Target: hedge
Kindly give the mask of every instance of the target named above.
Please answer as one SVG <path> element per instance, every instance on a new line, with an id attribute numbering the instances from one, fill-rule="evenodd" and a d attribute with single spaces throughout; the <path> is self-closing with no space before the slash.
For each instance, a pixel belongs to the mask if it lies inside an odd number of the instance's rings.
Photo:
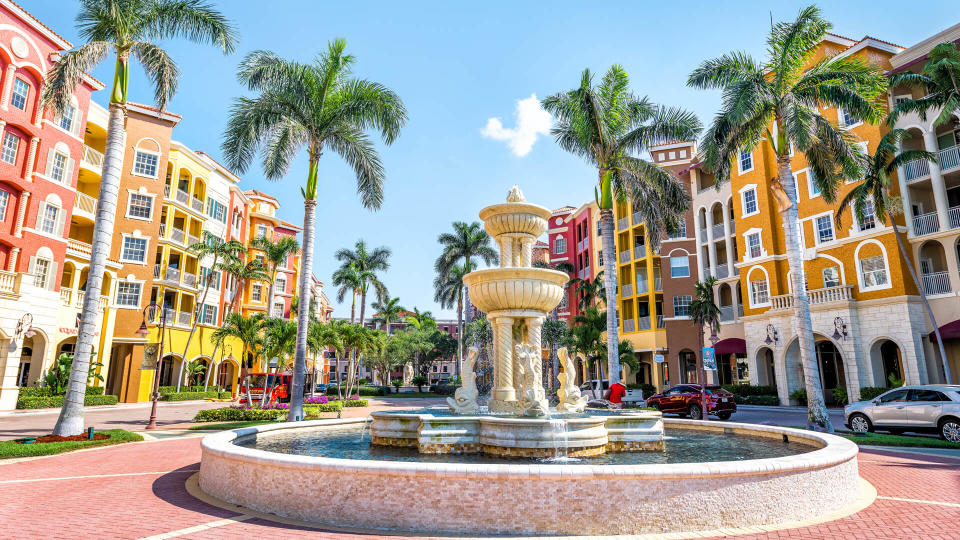
<path id="1" fill-rule="evenodd" d="M 205 390 L 204 385 L 197 385 L 191 386 L 181 385 L 180 392 L 194 392 L 215 391 L 219 389 L 213 385 L 208 385 Z M 162 394 L 177 393 L 177 386 L 160 386 L 158 391 Z"/>
<path id="2" fill-rule="evenodd" d="M 199 391 L 183 391 L 181 392 L 161 393 L 160 400 L 165 401 L 184 401 L 208 399 L 228 399 L 232 397 L 231 392 L 225 392 L 209 391 L 205 392 Z"/>
<path id="3" fill-rule="evenodd" d="M 49 455 L 65 452 L 77 449 L 111 445 L 144 440 L 141 435 L 120 429 L 111 429 L 113 430 L 96 431 L 96 433 L 109 435 L 109 439 L 71 441 L 23 444 L 12 441 L 0 441 L 0 459 Z"/>
<path id="4" fill-rule="evenodd" d="M 49 397 L 55 395 L 50 387 L 45 387 L 36 386 L 32 387 L 21 387 L 19 391 L 19 397 Z M 89 396 L 95 395 L 99 396 L 104 394 L 104 387 L 98 387 L 88 386 L 86 390 L 86 395 Z M 62 396 L 64 394 L 58 394 Z"/>
<path id="5" fill-rule="evenodd" d="M 745 384 L 739 384 L 735 385 L 723 385 L 722 388 L 737 396 L 777 396 L 777 388 L 773 386 L 755 385 Z"/>
<path id="6" fill-rule="evenodd" d="M 320 413 L 335 412 L 340 412 L 343 407 L 340 401 L 334 401 L 324 404 L 308 405 L 304 405 L 303 410 L 306 417 L 318 416 Z"/>
<path id="7" fill-rule="evenodd" d="M 861 387 L 860 390 L 860 400 L 865 401 L 869 401 L 890 390 L 892 388 L 880 387 Z"/>
<path id="8" fill-rule="evenodd" d="M 41 396 L 37 397 L 19 396 L 16 407 L 18 409 L 27 409 L 58 408 L 63 406 L 64 396 L 61 395 L 57 396 Z M 105 405 L 113 405 L 117 404 L 119 400 L 118 396 L 112 395 L 86 395 L 84 401 L 84 406 Z"/>
<path id="9" fill-rule="evenodd" d="M 390 386 L 372 386 L 367 384 L 365 385 L 360 385 L 360 390 L 353 390 L 354 395 L 360 394 L 362 396 L 384 396 L 391 393 Z M 327 386 L 327 396 L 334 396 L 338 395 L 336 386 L 331 387 Z"/>
<path id="10" fill-rule="evenodd" d="M 737 396 L 735 399 L 738 404 L 751 405 L 776 406 L 780 404 L 779 398 L 777 396 L 761 395 L 750 395 L 746 396 Z"/>
<path id="11" fill-rule="evenodd" d="M 352 400 L 347 400 L 341 401 L 344 407 L 365 407 L 369 406 L 368 400 L 362 399 L 356 400 L 350 399 Z"/>
<path id="12" fill-rule="evenodd" d="M 264 410 L 256 409 L 245 409 L 229 407 L 221 407 L 223 408 L 209 409 L 198 411 L 194 419 L 195 422 L 210 422 L 260 420 L 275 420 L 281 416 L 285 415 L 285 411 L 277 409 Z"/>

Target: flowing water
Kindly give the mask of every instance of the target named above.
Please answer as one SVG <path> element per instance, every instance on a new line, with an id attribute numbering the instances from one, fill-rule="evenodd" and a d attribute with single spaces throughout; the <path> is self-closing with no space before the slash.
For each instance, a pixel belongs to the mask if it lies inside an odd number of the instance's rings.
<path id="1" fill-rule="evenodd" d="M 553 432 L 554 450 L 555 448 L 554 459 L 566 459 L 568 456 L 568 426 L 566 420 L 559 418 L 550 418 L 549 421 Z"/>

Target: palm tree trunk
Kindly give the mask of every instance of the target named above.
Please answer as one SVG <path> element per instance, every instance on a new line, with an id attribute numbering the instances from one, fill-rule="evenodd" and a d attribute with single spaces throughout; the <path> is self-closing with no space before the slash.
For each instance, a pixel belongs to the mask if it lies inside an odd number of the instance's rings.
<path id="1" fill-rule="evenodd" d="M 948 362 L 938 324 L 936 320 L 927 298 L 924 287 L 922 285 L 911 261 L 900 233 L 897 228 L 894 218 L 888 206 L 887 211 L 887 216 L 891 224 L 894 228 L 894 233 L 903 260 L 908 269 L 920 296 L 922 302 L 933 326 L 937 342 L 946 384 L 951 384 L 952 376 Z"/>
<path id="2" fill-rule="evenodd" d="M 94 342 L 94 336 L 100 315 L 99 306 L 106 261 L 109 256 L 114 227 L 124 152 L 125 125 L 125 104 L 111 102 L 109 110 L 108 129 L 97 208 L 97 213 L 92 236 L 92 246 L 85 298 L 79 326 L 75 356 L 71 368 L 68 385 L 61 411 L 53 431 L 54 435 L 69 436 L 82 434 L 84 428 L 83 409 L 89 368 Z"/>
<path id="3" fill-rule="evenodd" d="M 274 284 L 277 272 L 276 263 L 272 263 L 273 267 L 271 273 L 271 281 L 268 285 L 268 299 L 267 316 L 272 317 L 274 301 L 275 299 L 275 291 Z M 282 312 L 280 317 L 282 319 Z"/>
<path id="4" fill-rule="evenodd" d="M 604 256 L 604 276 L 607 318 L 607 334 L 608 376 L 611 385 L 620 381 L 620 369 L 618 351 L 618 335 L 617 304 L 617 287 L 618 279 L 616 267 L 618 254 L 616 250 L 614 236 L 615 235 L 613 209 L 600 209 L 602 228 L 602 243 Z"/>
<path id="5" fill-rule="evenodd" d="M 700 361 L 699 364 L 699 374 L 701 390 L 700 393 L 701 419 L 705 421 L 707 420 L 707 407 L 705 387 L 706 387 L 706 377 L 703 353 L 704 349 L 704 338 L 703 340 L 704 329 L 702 321 L 698 326 L 698 340 L 699 352 L 698 356 Z"/>
<path id="6" fill-rule="evenodd" d="M 294 365 L 290 396 L 290 407 L 287 421 L 296 421 L 303 418 L 303 392 L 306 364 L 307 337 L 309 322 L 309 307 L 311 295 L 310 289 L 313 265 L 314 241 L 316 221 L 315 211 L 316 199 L 306 199 L 305 204 L 302 255 L 302 259 L 299 276 L 299 293 L 297 331 Z M 311 175 L 315 176 L 317 164 L 315 160 L 310 161 Z"/>
<path id="7" fill-rule="evenodd" d="M 805 275 L 799 242 L 799 223 L 796 183 L 791 171 L 789 158 L 785 155 L 778 158 L 778 177 L 791 204 L 782 214 L 785 237 L 786 252 L 791 273 L 791 281 L 801 363 L 804 374 L 808 411 L 808 422 L 818 425 L 831 434 L 834 430 L 826 408 L 820 378 L 819 367 L 814 348 L 814 338 L 808 298 L 805 283 Z"/>
<path id="8" fill-rule="evenodd" d="M 204 306 L 209 290 L 209 280 L 207 280 L 201 300 L 199 304 L 194 306 L 194 320 L 184 348 L 182 359 L 186 360 L 189 347 L 195 332 L 199 324 L 200 312 L 200 307 Z M 176 392 L 180 392 L 180 385 L 183 371 L 184 361 L 181 361 L 180 368 L 180 373 L 178 376 Z M 219 258 L 215 255 L 211 270 L 215 267 Z"/>

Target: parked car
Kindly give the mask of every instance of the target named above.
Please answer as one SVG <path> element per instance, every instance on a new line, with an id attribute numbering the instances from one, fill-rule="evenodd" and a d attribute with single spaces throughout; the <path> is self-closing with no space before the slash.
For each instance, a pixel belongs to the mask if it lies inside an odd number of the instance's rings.
<path id="1" fill-rule="evenodd" d="M 592 380 L 588 380 L 582 383 L 580 387 L 581 393 L 592 399 L 595 395 L 593 390 L 597 390 L 596 395 L 602 399 L 604 394 L 610 385 L 609 380 L 604 379 L 602 382 L 602 389 L 598 389 L 600 384 L 600 380 L 594 379 Z"/>
<path id="2" fill-rule="evenodd" d="M 689 416 L 695 419 L 702 417 L 701 386 L 696 384 L 680 384 L 672 387 L 664 392 L 650 396 L 647 400 L 647 406 L 654 407 L 662 412 L 677 413 L 681 416 Z M 737 411 L 736 402 L 733 394 L 719 387 L 706 386 L 707 411 L 708 415 L 715 415 L 722 420 L 727 420 Z"/>
<path id="3" fill-rule="evenodd" d="M 261 399 L 265 390 L 268 392 L 267 403 L 285 403 L 290 401 L 290 387 L 292 383 L 292 373 L 275 373 L 251 372 L 246 381 L 240 382 L 239 391 L 241 395 L 246 393 L 248 383 L 250 388 L 251 399 L 255 401 Z M 304 382 L 303 393 L 305 396 L 313 382 L 313 375 L 308 372 Z"/>
<path id="4" fill-rule="evenodd" d="M 893 389 L 871 400 L 855 402 L 844 407 L 845 423 L 852 431 L 861 433 L 872 432 L 876 429 L 898 434 L 908 431 L 913 432 L 937 432 L 943 439 L 960 444 L 960 385 L 911 385 Z"/>
<path id="5" fill-rule="evenodd" d="M 315 386 L 315 390 L 313 390 L 317 393 L 322 393 L 326 392 L 328 385 L 326 384 L 320 383 Z"/>

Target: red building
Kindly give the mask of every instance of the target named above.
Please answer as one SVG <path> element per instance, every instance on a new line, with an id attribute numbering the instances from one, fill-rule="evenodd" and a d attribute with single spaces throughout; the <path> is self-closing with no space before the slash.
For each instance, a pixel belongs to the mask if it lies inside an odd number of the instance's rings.
<path id="1" fill-rule="evenodd" d="M 600 250 L 599 221 L 599 213 L 596 203 L 590 202 L 578 208 L 564 206 L 553 211 L 547 232 L 549 248 L 549 262 L 552 266 L 563 262 L 570 264 L 574 271 L 571 277 L 586 280 L 593 279 L 601 268 L 602 262 Z M 575 287 L 571 287 L 566 296 L 557 308 L 558 319 L 568 321 L 579 314 L 579 298 Z"/>

